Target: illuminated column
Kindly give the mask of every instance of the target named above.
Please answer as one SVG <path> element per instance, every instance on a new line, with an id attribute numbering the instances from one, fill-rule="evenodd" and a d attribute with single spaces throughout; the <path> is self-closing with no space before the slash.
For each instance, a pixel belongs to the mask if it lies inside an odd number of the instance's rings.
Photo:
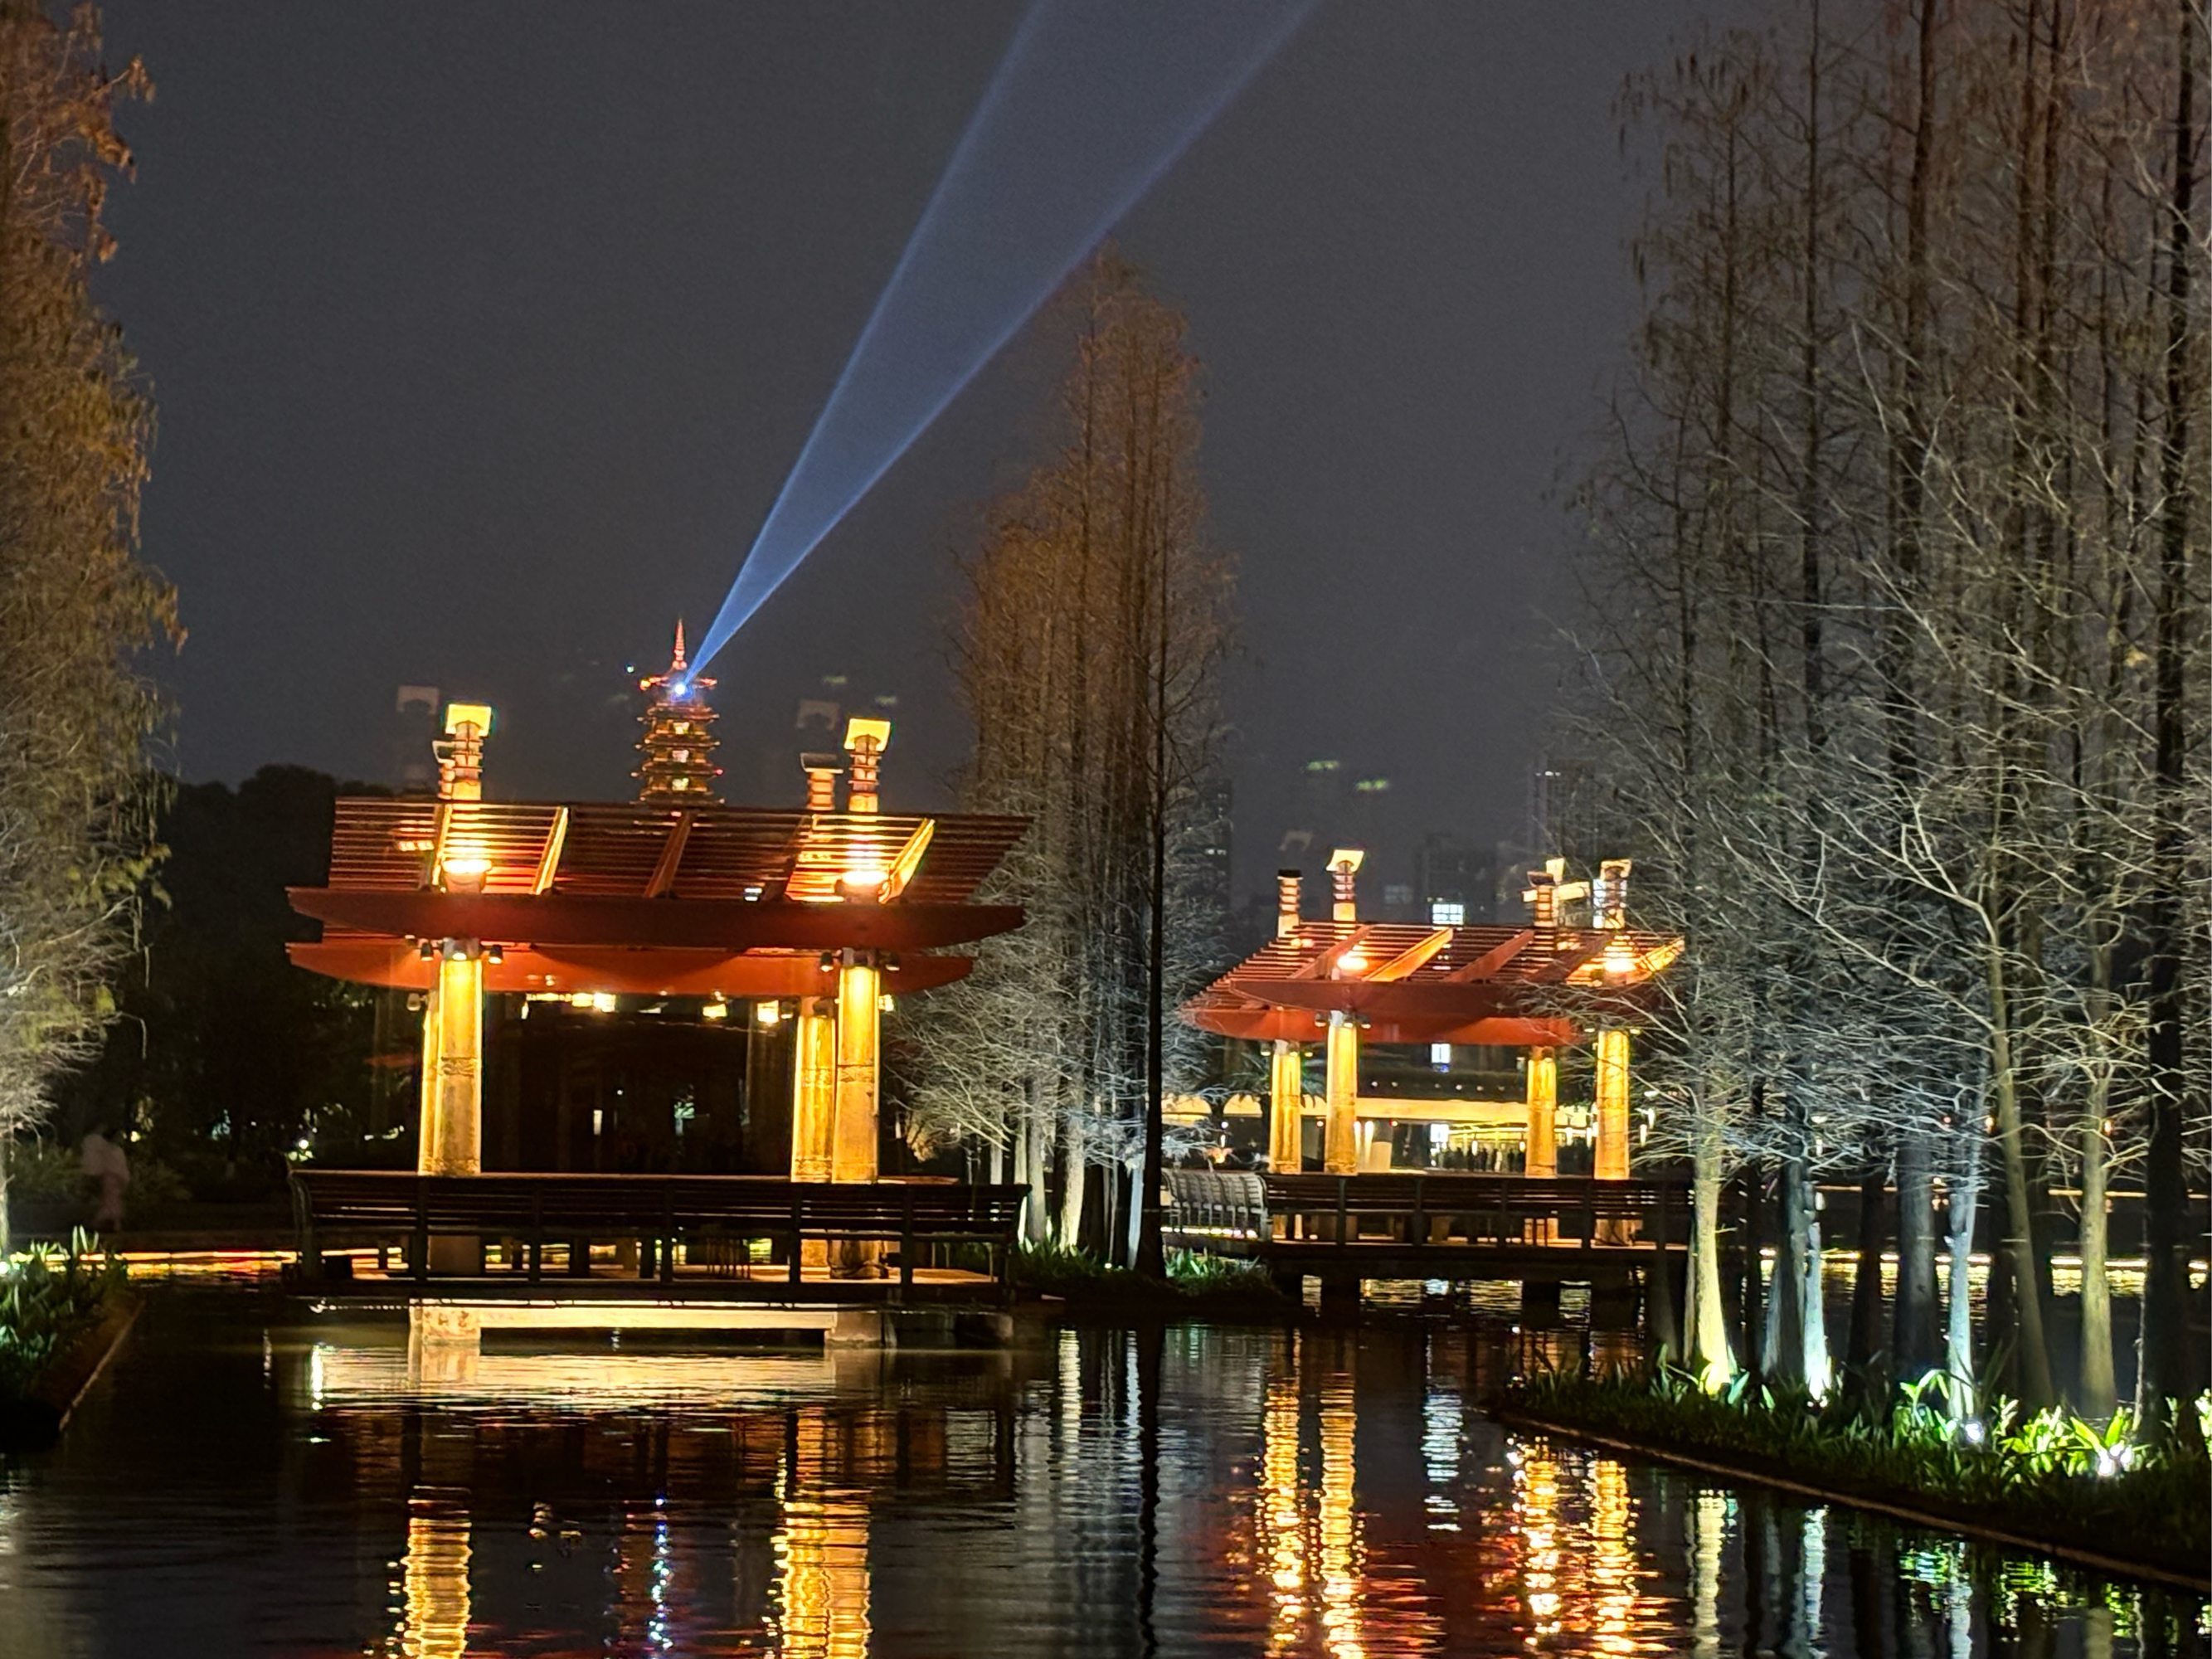
<path id="1" fill-rule="evenodd" d="M 1626 1179 L 1629 1174 L 1630 1047 L 1628 1031 L 1623 1028 L 1601 1029 L 1596 1038 L 1596 1133 L 1595 1173 L 1601 1179 Z M 1627 980 L 1633 963 L 1626 933 L 1626 905 L 1632 861 L 1625 860 L 1605 860 L 1592 893 L 1594 925 L 1612 936 L 1602 958 L 1607 985 L 1619 986 Z"/>
<path id="2" fill-rule="evenodd" d="M 793 1085 L 792 1122 L 792 1180 L 804 1182 L 826 1182 L 831 1178 L 836 1123 L 836 1025 L 830 1000 L 808 996 L 799 1000 L 794 1028 Z"/>
<path id="3" fill-rule="evenodd" d="M 1302 1044 L 1279 1039 L 1273 1042 L 1270 1066 L 1269 1164 L 1277 1172 L 1297 1173 L 1303 1165 L 1304 1059 Z M 1295 939 L 1300 922 L 1302 873 L 1295 869 L 1278 869 L 1277 939 Z"/>
<path id="4" fill-rule="evenodd" d="M 1324 1168 L 1326 1173 L 1350 1175 L 1358 1172 L 1357 1100 L 1359 1053 L 1358 1029 L 1353 1015 L 1340 1009 L 1330 1012 L 1326 1044 Z M 1357 925 L 1355 875 L 1364 861 L 1364 852 L 1356 848 L 1337 848 L 1330 854 L 1333 923 L 1341 926 Z M 1339 978 L 1356 978 L 1360 966 L 1355 933 L 1353 945 L 1339 957 L 1333 974 Z"/>
<path id="5" fill-rule="evenodd" d="M 434 943 L 436 966 L 431 989 L 426 996 L 418 1172 L 438 1175 L 465 1175 L 480 1172 L 483 1025 L 483 950 L 479 940 L 448 938 Z M 480 892 L 491 860 L 468 837 L 465 820 L 457 820 L 453 804 L 481 801 L 483 744 L 492 726 L 493 710 L 483 705 L 452 704 L 447 708 L 443 739 L 433 746 L 440 766 L 439 828 L 431 873 L 435 885 L 451 893 Z M 436 1241 L 431 1265 L 444 1269 L 473 1269 L 479 1261 L 477 1240 L 451 1237 Z"/>
<path id="6" fill-rule="evenodd" d="M 418 1174 L 434 1173 L 440 1142 L 440 1091 L 438 1087 L 440 1043 L 439 1003 L 439 975 L 434 972 L 428 989 L 422 994 L 422 1023 L 418 1116 Z"/>
<path id="7" fill-rule="evenodd" d="M 1302 1045 L 1285 1040 L 1273 1042 L 1270 1068 L 1269 1164 L 1278 1172 L 1297 1173 L 1302 1166 L 1303 1153 L 1304 1062 Z"/>
<path id="8" fill-rule="evenodd" d="M 1332 852 L 1330 866 L 1332 877 L 1332 920 L 1336 923 L 1348 925 L 1357 923 L 1355 879 L 1357 872 L 1364 861 L 1364 851 L 1355 848 L 1339 848 Z"/>
<path id="9" fill-rule="evenodd" d="M 483 1016 L 483 952 L 477 940 L 447 939 L 441 943 L 435 991 L 426 1006 L 426 1030 L 434 1034 L 433 1071 L 426 1076 L 424 1137 L 418 1152 L 418 1166 L 424 1174 L 465 1175 L 480 1172 Z"/>
<path id="10" fill-rule="evenodd" d="M 832 1179 L 841 1182 L 870 1182 L 878 1178 L 878 1122 L 881 980 L 878 968 L 865 952 L 848 952 L 839 975 L 836 1028 L 835 1115 Z"/>
<path id="11" fill-rule="evenodd" d="M 1526 1087 L 1527 1118 L 1525 1175 L 1530 1178 L 1548 1179 L 1557 1176 L 1556 1108 L 1557 1104 L 1557 1050 L 1548 1047 L 1533 1047 L 1528 1051 Z"/>
<path id="12" fill-rule="evenodd" d="M 1596 1040 L 1596 1132 L 1595 1174 L 1599 1179 L 1625 1180 L 1629 1175 L 1629 1036 L 1626 1029 L 1610 1028 L 1599 1031 Z"/>
<path id="13" fill-rule="evenodd" d="M 854 717 L 848 721 L 843 744 L 852 758 L 847 810 L 855 814 L 873 814 L 878 811 L 878 775 L 882 754 L 890 740 L 891 729 L 890 721 Z"/>
<path id="14" fill-rule="evenodd" d="M 1357 1113 L 1359 1036 L 1355 1018 L 1341 1010 L 1330 1012 L 1326 1050 L 1326 1109 L 1323 1170 L 1329 1174 L 1352 1174 L 1358 1171 Z"/>

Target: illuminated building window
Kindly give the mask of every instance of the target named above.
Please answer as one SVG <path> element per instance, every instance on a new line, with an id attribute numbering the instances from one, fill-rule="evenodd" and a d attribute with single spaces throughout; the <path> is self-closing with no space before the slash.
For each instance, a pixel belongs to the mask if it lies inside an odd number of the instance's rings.
<path id="1" fill-rule="evenodd" d="M 1455 927 L 1465 925 L 1466 908 L 1463 902 L 1443 901 L 1432 901 L 1430 905 L 1431 924 L 1436 927 Z"/>
<path id="2" fill-rule="evenodd" d="M 1449 1042 L 1432 1042 L 1430 1046 L 1430 1060 L 1432 1066 L 1440 1071 L 1449 1069 L 1452 1062 L 1452 1045 Z"/>

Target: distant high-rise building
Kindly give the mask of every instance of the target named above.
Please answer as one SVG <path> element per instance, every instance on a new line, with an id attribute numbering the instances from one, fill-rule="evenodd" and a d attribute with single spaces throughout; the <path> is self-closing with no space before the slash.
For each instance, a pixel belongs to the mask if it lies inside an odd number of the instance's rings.
<path id="1" fill-rule="evenodd" d="M 1200 843 L 1200 896 L 1207 912 L 1223 926 L 1234 906 L 1231 883 L 1232 817 L 1231 785 L 1225 770 L 1218 770 L 1201 785 L 1198 799 L 1204 837 Z"/>
<path id="2" fill-rule="evenodd" d="M 1527 851 L 1529 857 L 1538 862 L 1559 854 L 1553 823 L 1563 774 L 1547 756 L 1540 755 L 1531 769 L 1528 804 Z"/>
<path id="3" fill-rule="evenodd" d="M 392 732 L 389 776 L 402 793 L 429 793 L 436 787 L 437 769 L 432 746 L 440 736 L 440 687 L 404 684 L 398 688 Z"/>
<path id="4" fill-rule="evenodd" d="M 1433 926 L 1455 926 L 1492 922 L 1496 879 L 1495 860 L 1490 854 L 1445 832 L 1433 832 L 1425 837 L 1414 853 L 1414 899 L 1421 918 Z"/>

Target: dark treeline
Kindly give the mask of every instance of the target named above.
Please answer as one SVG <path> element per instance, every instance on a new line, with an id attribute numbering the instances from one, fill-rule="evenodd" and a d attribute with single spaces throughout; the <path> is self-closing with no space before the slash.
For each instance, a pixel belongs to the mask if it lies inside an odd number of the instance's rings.
<path id="1" fill-rule="evenodd" d="M 2187 1186 L 2203 1187 L 2206 1085 L 2206 274 L 2203 204 L 2205 15 L 2195 0 L 1830 0 L 1773 32 L 1712 40 L 1628 88 L 1625 131 L 1651 170 L 1651 213 L 1634 250 L 1646 311 L 1608 458 L 1593 477 L 1572 851 L 1635 849 L 1641 921 L 1689 939 L 1643 1069 L 1695 1175 L 1698 1206 L 1688 1348 L 1709 1380 L 1749 1364 L 1782 1384 L 1873 1383 L 1948 1371 L 1960 1412 L 1992 1386 L 2043 1407 L 2075 1376 L 2078 1408 L 2102 1419 L 2117 1403 L 2106 1219 L 2116 1191 L 2145 1205 L 2148 1251 L 2137 1376 L 2144 1413 L 2201 1389 L 2203 1341 L 2189 1332 Z M 1821 1247 L 1855 1244 L 1869 1267 L 1893 1241 L 1899 1270 L 1887 1304 L 1867 1273 L 1847 1354 L 1832 1355 L 1819 1318 Z M 1725 1182 L 1749 1175 L 1779 1256 L 1771 1283 L 1726 1287 L 1717 1221 Z M 2058 1352 L 2050 1239 L 2065 1212 L 2078 1212 L 2082 1288 L 2078 1354 Z M 1985 1206 L 2001 1237 L 1983 1329 L 1970 1323 L 1965 1248 Z M 1863 1236 L 1824 1241 L 1814 1193 L 1822 1178 L 1862 1188 Z"/>
<path id="2" fill-rule="evenodd" d="M 339 793 L 379 793 L 304 769 L 270 765 L 234 788 L 219 782 L 179 787 L 160 820 L 167 855 L 146 903 L 143 944 L 116 981 L 117 1018 L 96 1060 L 57 1085 L 53 1133 L 66 1146 L 95 1127 L 135 1134 L 134 1152 L 173 1170 L 197 1197 L 257 1194 L 280 1187 L 286 1158 L 306 1139 L 321 1157 L 357 1161 L 378 1088 L 411 1103 L 412 1071 L 371 1067 L 380 993 L 295 969 L 285 956 L 286 942 L 315 938 L 315 924 L 290 909 L 286 887 L 321 885 L 327 876 L 334 800 Z M 410 1054 L 418 1020 L 387 1009 L 404 1025 L 386 1046 Z M 413 1111 L 402 1106 L 388 1115 L 394 1124 L 411 1125 Z"/>

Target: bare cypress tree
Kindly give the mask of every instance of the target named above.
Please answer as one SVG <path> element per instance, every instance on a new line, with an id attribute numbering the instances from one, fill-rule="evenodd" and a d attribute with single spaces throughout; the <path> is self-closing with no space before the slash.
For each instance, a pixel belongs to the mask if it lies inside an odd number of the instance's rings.
<path id="1" fill-rule="evenodd" d="M 995 510 L 982 546 L 965 567 L 967 591 L 955 658 L 977 739 L 963 793 L 974 808 L 1030 814 L 1035 827 L 1005 869 L 1000 888 L 1029 908 L 1025 929 L 983 947 L 972 978 L 933 1001 L 941 1028 L 915 1103 L 917 1121 L 938 1132 L 1018 1148 L 1034 1191 L 1030 1236 L 1103 1239 L 1109 1255 L 1157 1271 L 1161 1099 L 1200 1073 L 1203 1039 L 1173 1019 L 1172 1009 L 1212 966 L 1220 922 L 1204 849 L 1217 837 L 1206 800 L 1218 740 L 1218 669 L 1228 641 L 1229 566 L 1205 546 L 1195 471 L 1197 393 L 1182 318 L 1143 294 L 1132 269 L 1104 253 L 1060 313 L 1075 319 L 1076 361 L 1060 392 L 1059 451 Z M 1090 1224 L 1091 1170 L 1101 1171 L 1112 1225 Z M 1049 1208 L 1042 1176 L 1048 1147 L 1058 1168 L 1059 1205 Z"/>
<path id="2" fill-rule="evenodd" d="M 1878 1407 L 1885 1371 L 1921 1376 L 1935 1363 L 1936 1188 L 1951 1212 L 1948 1358 L 1957 1410 L 1976 1408 L 1966 1265 L 1986 1170 L 2005 1239 L 1979 1347 L 2037 1405 L 2059 1392 L 2050 1238 L 2075 1205 L 2085 1266 L 2103 1262 L 2112 1188 L 2142 1170 L 2164 1274 L 2145 1304 L 2144 1386 L 2174 1398 L 2198 1386 L 2185 1351 L 2150 1354 L 2183 1327 L 2181 1200 L 2204 1158 L 2204 1060 L 2185 1037 L 2210 980 L 2203 915 L 2206 623 L 2203 395 L 2206 339 L 2194 4 L 2120 4 L 1962 0 L 1881 13 L 1830 4 L 1778 36 L 1726 36 L 1638 83 L 1628 106 L 1659 161 L 1651 222 L 1635 246 L 1649 297 L 1635 368 L 1589 494 L 1597 533 L 1587 565 L 1577 834 L 1635 855 L 1646 916 L 1686 936 L 1644 1072 L 1674 1108 L 1658 1138 L 1690 1154 L 1701 1190 L 1745 1165 L 1754 1191 L 1778 1170 L 1784 1220 L 1759 1359 L 1778 1382 L 1822 1380 L 1813 1176 L 1851 1169 L 1875 1218 L 1894 1169 L 1900 1287 L 1892 1318 L 1879 1319 L 1880 1225 L 1862 1230 L 1850 1362 Z M 2079 1403 L 2109 1413 L 2115 1388 L 2102 1273 L 2083 1292 Z"/>

